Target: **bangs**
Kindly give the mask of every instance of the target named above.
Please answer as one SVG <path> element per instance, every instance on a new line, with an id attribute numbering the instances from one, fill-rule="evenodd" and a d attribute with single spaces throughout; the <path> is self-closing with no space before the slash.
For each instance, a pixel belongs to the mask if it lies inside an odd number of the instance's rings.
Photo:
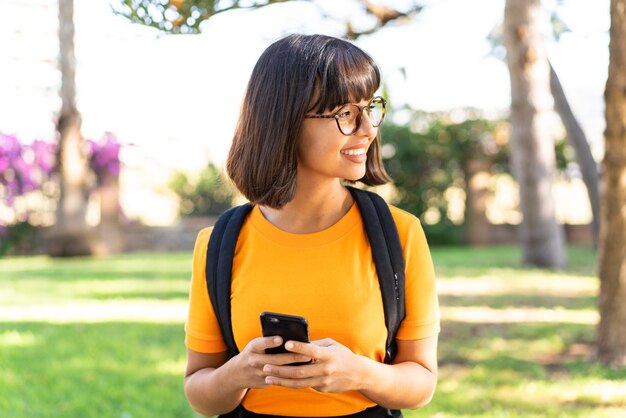
<path id="1" fill-rule="evenodd" d="M 377 65 L 369 55 L 350 43 L 343 42 L 326 50 L 327 57 L 320 64 L 316 78 L 315 89 L 317 93 L 317 99 L 312 105 L 310 110 L 319 113 L 332 110 L 339 106 L 349 103 L 355 103 L 372 98 L 374 94 L 380 85 L 380 72 Z"/>

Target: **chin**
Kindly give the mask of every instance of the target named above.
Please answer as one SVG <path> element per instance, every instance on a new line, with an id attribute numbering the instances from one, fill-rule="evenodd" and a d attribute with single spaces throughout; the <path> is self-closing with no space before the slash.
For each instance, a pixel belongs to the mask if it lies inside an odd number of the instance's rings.
<path id="1" fill-rule="evenodd" d="M 344 180 L 351 182 L 356 182 L 360 180 L 364 177 L 366 173 L 364 169 L 362 172 L 351 174 L 353 175 L 348 175 L 344 177 L 343 176 Z"/>

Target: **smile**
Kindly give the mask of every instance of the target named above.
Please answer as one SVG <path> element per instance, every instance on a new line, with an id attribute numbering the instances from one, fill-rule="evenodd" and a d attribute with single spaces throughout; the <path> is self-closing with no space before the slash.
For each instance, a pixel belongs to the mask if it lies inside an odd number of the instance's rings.
<path id="1" fill-rule="evenodd" d="M 361 155 L 365 154 L 367 150 L 364 148 L 357 148 L 359 149 L 355 149 L 341 150 L 340 153 L 346 155 L 352 155 L 356 156 L 357 155 Z"/>

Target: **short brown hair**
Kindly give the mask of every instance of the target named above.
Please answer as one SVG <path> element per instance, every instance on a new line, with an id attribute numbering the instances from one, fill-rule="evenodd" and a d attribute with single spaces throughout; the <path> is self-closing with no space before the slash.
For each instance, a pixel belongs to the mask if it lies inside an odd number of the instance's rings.
<path id="1" fill-rule="evenodd" d="M 294 198 L 296 185 L 297 157 L 297 142 L 305 114 L 310 111 L 320 113 L 331 110 L 343 104 L 371 98 L 380 85 L 380 70 L 371 57 L 351 43 L 340 39 L 322 35 L 307 35 L 293 34 L 276 41 L 265 50 L 254 67 L 243 102 L 239 119 L 226 163 L 226 169 L 229 176 L 247 199 L 254 203 L 280 208 Z M 391 181 L 382 164 L 379 139 L 378 135 L 368 150 L 365 176 L 358 181 L 371 186 L 384 184 Z"/>

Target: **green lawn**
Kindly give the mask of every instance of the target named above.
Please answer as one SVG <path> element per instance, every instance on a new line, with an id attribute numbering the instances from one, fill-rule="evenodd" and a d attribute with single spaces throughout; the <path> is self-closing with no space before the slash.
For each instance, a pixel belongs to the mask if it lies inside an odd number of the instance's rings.
<path id="1" fill-rule="evenodd" d="M 139 418 L 144 417 L 197 417 L 186 404 L 182 386 L 184 362 L 183 332 L 191 254 L 133 254 L 101 259 L 53 260 L 43 257 L 0 259 L 0 417 L 20 418 L 59 417 Z M 519 250 L 509 247 L 481 249 L 437 248 L 433 251 L 437 272 L 443 321 L 440 342 L 440 374 L 438 390 L 431 404 L 419 411 L 404 414 L 411 417 L 626 417 L 626 370 L 612 371 L 590 361 L 595 328 L 597 283 L 593 251 L 586 249 L 570 248 L 570 267 L 560 273 L 518 268 Z"/>

